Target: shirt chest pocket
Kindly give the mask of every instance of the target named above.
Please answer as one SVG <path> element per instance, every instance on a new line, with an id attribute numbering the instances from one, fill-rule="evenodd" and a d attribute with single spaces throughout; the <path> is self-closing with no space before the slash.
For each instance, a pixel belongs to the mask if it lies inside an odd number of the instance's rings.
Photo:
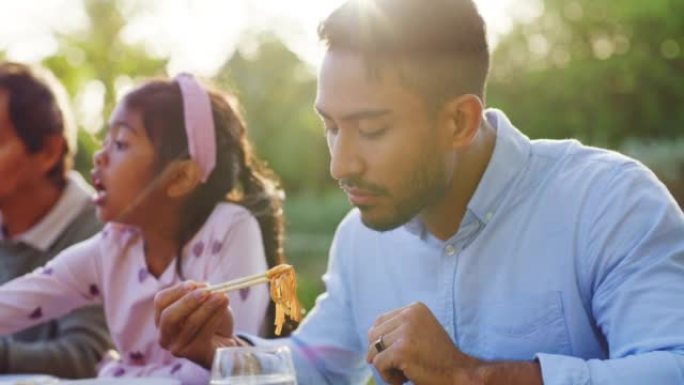
<path id="1" fill-rule="evenodd" d="M 525 295 L 511 295 L 510 300 L 494 301 L 473 304 L 463 311 L 464 317 L 461 317 L 461 322 L 459 343 L 464 351 L 486 360 L 532 360 L 537 353 L 571 354 L 571 349 L 567 328 L 563 312 L 562 298 L 559 292 L 555 292 L 536 293 Z"/>

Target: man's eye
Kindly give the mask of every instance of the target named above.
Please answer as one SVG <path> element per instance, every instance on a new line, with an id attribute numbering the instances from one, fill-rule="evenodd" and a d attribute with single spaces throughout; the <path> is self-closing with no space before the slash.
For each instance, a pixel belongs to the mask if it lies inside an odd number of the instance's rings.
<path id="1" fill-rule="evenodd" d="M 113 143 L 116 150 L 123 150 L 127 148 L 128 146 L 128 144 L 126 142 L 118 140 L 117 140 L 113 142 Z"/>
<path id="2" fill-rule="evenodd" d="M 388 127 L 389 126 L 385 126 L 383 127 L 371 129 L 364 129 L 359 131 L 362 136 L 369 139 L 379 138 L 381 136 L 387 131 Z"/>

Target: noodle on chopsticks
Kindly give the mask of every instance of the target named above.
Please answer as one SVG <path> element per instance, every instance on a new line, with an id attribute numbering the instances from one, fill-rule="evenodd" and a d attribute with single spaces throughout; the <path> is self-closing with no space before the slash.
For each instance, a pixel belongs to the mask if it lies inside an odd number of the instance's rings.
<path id="1" fill-rule="evenodd" d="M 295 322 L 301 320 L 301 307 L 297 298 L 297 287 L 295 269 L 290 265 L 279 265 L 266 272 L 270 282 L 270 295 L 276 306 L 275 325 L 276 329 L 275 334 L 280 336 L 286 315 Z"/>
<path id="2" fill-rule="evenodd" d="M 270 295 L 272 300 L 275 304 L 275 334 L 280 335 L 287 316 L 294 321 L 300 321 L 302 313 L 301 306 L 297 298 L 297 287 L 295 269 L 290 265 L 286 264 L 282 264 L 274 267 L 265 272 L 215 285 L 208 288 L 210 292 L 227 292 L 248 287 L 254 285 L 268 282 L 270 285 Z"/>

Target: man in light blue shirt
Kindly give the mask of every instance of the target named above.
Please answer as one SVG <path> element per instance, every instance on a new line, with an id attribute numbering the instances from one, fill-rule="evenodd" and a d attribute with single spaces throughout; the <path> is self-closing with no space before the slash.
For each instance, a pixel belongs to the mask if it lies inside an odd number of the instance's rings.
<path id="1" fill-rule="evenodd" d="M 201 286 L 178 286 L 158 294 L 157 303 L 162 346 L 209 367 L 215 346 L 287 344 L 293 349 L 299 384 L 364 384 L 372 373 L 378 383 L 453 384 L 638 385 L 684 384 L 684 216 L 664 186 L 640 163 L 615 153 L 582 145 L 575 141 L 531 141 L 515 128 L 501 110 L 483 110 L 484 86 L 489 63 L 482 20 L 469 0 L 390 0 L 351 1 L 338 8 L 322 25 L 320 33 L 328 48 L 320 73 L 316 109 L 324 121 L 331 158 L 331 172 L 355 206 L 338 228 L 331 250 L 329 266 L 325 277 L 326 291 L 291 339 L 270 341 L 234 334 L 225 302 L 200 300 Z"/>

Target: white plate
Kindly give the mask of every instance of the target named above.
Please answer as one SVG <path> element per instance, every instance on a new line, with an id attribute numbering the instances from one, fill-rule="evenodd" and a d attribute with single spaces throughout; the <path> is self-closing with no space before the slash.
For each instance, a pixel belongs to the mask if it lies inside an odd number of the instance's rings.
<path id="1" fill-rule="evenodd" d="M 7 374 L 5 375 L 0 375 L 0 385 L 41 385 L 56 384 L 59 382 L 57 378 L 48 375 L 32 374 Z"/>
<path id="2" fill-rule="evenodd" d="M 133 385 L 181 385 L 180 380 L 169 378 L 135 378 L 127 377 L 125 378 L 98 378 L 75 380 L 66 380 L 59 382 L 59 385 Z"/>

